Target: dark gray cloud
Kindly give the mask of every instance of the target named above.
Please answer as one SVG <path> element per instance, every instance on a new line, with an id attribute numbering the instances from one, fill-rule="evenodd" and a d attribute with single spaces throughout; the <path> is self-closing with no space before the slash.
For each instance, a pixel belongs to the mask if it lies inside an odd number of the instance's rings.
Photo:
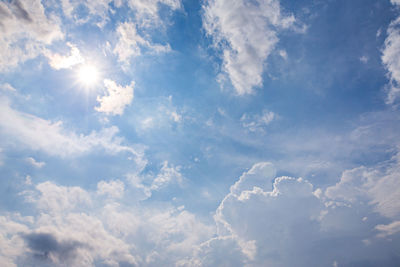
<path id="1" fill-rule="evenodd" d="M 15 0 L 11 3 L 13 3 L 13 8 L 15 16 L 24 20 L 25 21 L 30 23 L 33 22 L 33 21 L 29 14 L 24 8 L 20 1 L 19 0 Z"/>
<path id="2" fill-rule="evenodd" d="M 64 241 L 58 241 L 55 236 L 49 233 L 30 233 L 22 236 L 25 241 L 27 245 L 32 251 L 34 257 L 38 259 L 47 260 L 51 258 L 57 258 L 61 261 L 68 261 L 73 260 L 76 256 L 76 250 L 81 247 L 86 247 L 83 243 L 76 241 L 72 240 Z"/>

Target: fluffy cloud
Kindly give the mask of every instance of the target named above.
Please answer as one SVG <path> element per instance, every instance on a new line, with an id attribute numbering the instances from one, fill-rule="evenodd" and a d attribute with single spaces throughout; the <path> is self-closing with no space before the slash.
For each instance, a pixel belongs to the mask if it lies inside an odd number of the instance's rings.
<path id="1" fill-rule="evenodd" d="M 0 71 L 4 71 L 10 68 L 17 66 L 19 63 L 35 57 L 44 51 L 46 45 L 48 45 L 57 40 L 61 40 L 64 36 L 60 29 L 57 20 L 52 16 L 45 15 L 45 10 L 40 0 L 28 1 L 21 2 L 17 0 L 15 1 L 4 1 L 0 2 L 0 45 L 3 49 L 0 50 Z"/>
<path id="2" fill-rule="evenodd" d="M 21 266 L 25 265 L 36 266 L 155 266 L 166 265 L 171 266 L 192 253 L 199 244 L 210 238 L 213 228 L 202 224 L 197 218 L 182 207 L 176 208 L 170 206 L 159 208 L 147 207 L 143 209 L 138 205 L 127 206 L 104 198 L 96 192 L 90 192 L 78 187 L 70 187 L 60 186 L 50 182 L 46 182 L 37 185 L 31 189 L 31 194 L 27 199 L 33 206 L 38 211 L 34 217 L 24 217 L 18 214 L 0 216 L 0 258 L 6 266 Z"/>
<path id="3" fill-rule="evenodd" d="M 117 29 L 118 41 L 113 51 L 117 55 L 120 62 L 124 62 L 125 64 L 129 64 L 130 59 L 137 56 L 141 55 L 141 49 L 144 47 L 150 51 L 156 53 L 166 52 L 170 51 L 170 46 L 168 45 L 153 44 L 149 41 L 145 39 L 140 35 L 138 34 L 135 23 L 126 22 L 119 25 Z"/>
<path id="4" fill-rule="evenodd" d="M 355 169 L 344 172 L 339 183 L 334 186 L 330 187 L 326 190 L 326 195 L 332 199 L 341 200 L 353 204 L 357 204 L 357 202 L 367 201 L 373 206 L 375 211 L 389 218 L 400 219 L 400 203 L 397 201 L 400 197 L 400 182 L 398 178 L 400 171 L 399 155 L 396 155 L 393 159 L 395 163 L 391 163 L 382 170 L 363 167 L 355 168 Z"/>
<path id="5" fill-rule="evenodd" d="M 119 180 L 114 180 L 116 181 L 105 182 L 107 181 L 100 181 L 97 185 L 97 193 L 101 195 L 107 195 L 110 197 L 115 198 L 119 198 L 123 197 L 124 189 L 125 186 L 123 182 Z"/>
<path id="6" fill-rule="evenodd" d="M 57 70 L 62 69 L 67 69 L 72 67 L 73 66 L 84 62 L 84 58 L 82 57 L 78 48 L 72 44 L 71 43 L 67 43 L 67 44 L 70 48 L 70 54 L 65 56 L 55 53 L 51 53 L 50 51 L 46 51 L 45 54 L 47 57 L 49 61 L 50 66 L 55 69 Z"/>
<path id="7" fill-rule="evenodd" d="M 373 196 L 378 192 L 385 194 L 388 188 L 379 187 L 380 179 L 370 180 L 366 179 L 360 180 L 359 185 L 345 184 L 348 180 L 359 180 L 357 171 L 345 173 L 338 184 L 328 188 L 325 195 L 320 189 L 315 190 L 311 183 L 301 178 L 281 177 L 275 178 L 275 168 L 269 163 L 258 163 L 242 175 L 218 207 L 215 217 L 219 235 L 199 246 L 194 258 L 186 263 L 198 266 L 224 265 L 235 266 L 333 266 L 364 266 L 366 262 L 373 265 L 397 266 L 400 258 L 393 255 L 393 248 L 400 242 L 397 221 L 387 224 L 379 223 L 387 220 L 386 213 L 381 214 L 374 212 L 377 201 L 363 202 L 363 194 L 358 194 L 360 186 L 368 188 L 373 182 L 379 189 L 367 191 Z M 393 202 L 392 197 L 388 195 L 387 202 Z M 341 193 L 338 187 L 348 191 Z M 343 195 L 353 197 L 344 200 Z M 393 185 L 396 191 L 400 186 Z M 388 169 L 394 169 L 389 165 Z"/>
<path id="8" fill-rule="evenodd" d="M 96 100 L 100 103 L 100 107 L 95 107 L 95 110 L 99 112 L 103 112 L 107 114 L 118 115 L 122 115 L 126 106 L 130 104 L 133 99 L 134 95 L 134 82 L 131 82 L 131 84 L 124 87 L 115 83 L 114 81 L 108 79 L 104 79 L 104 84 L 107 90 L 107 95 L 100 97 L 99 95 Z"/>
<path id="9" fill-rule="evenodd" d="M 282 15 L 279 0 L 236 1 L 234 2 L 227 0 L 209 0 L 204 7 L 204 27 L 206 31 L 213 39 L 216 46 L 222 49 L 223 71 L 227 73 L 237 93 L 241 95 L 251 93 L 253 87 L 262 85 L 262 74 L 264 66 L 264 62 L 270 54 L 278 41 L 277 32 L 278 29 L 289 28 L 295 21 L 294 17 Z"/>

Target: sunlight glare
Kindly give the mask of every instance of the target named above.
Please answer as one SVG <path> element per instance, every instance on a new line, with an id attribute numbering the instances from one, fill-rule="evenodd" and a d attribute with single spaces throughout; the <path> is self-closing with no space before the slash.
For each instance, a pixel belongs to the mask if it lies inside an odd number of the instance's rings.
<path id="1" fill-rule="evenodd" d="M 78 72 L 78 78 L 80 83 L 86 86 L 91 86 L 95 84 L 98 80 L 99 78 L 99 74 L 97 68 L 92 65 L 85 65 L 81 67 Z"/>

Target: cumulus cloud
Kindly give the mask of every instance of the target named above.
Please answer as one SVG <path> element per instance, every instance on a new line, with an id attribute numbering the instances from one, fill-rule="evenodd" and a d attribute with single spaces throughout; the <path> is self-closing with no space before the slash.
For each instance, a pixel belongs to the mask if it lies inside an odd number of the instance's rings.
<path id="1" fill-rule="evenodd" d="M 215 220 L 217 225 L 218 235 L 201 245 L 193 258 L 186 263 L 198 266 L 206 266 L 222 264 L 233 266 L 330 266 L 334 263 L 338 266 L 363 266 L 367 262 L 373 265 L 397 266 L 400 258 L 392 254 L 394 242 L 400 241 L 394 234 L 398 232 L 398 223 L 395 221 L 387 225 L 381 224 L 387 214 L 379 214 L 374 211 L 375 202 L 362 202 L 362 196 L 357 195 L 357 186 L 353 189 L 355 194 L 350 205 L 344 200 L 339 200 L 341 194 L 329 188 L 325 196 L 321 190 L 316 190 L 310 182 L 302 178 L 282 177 L 275 177 L 275 169 L 271 163 L 262 162 L 254 165 L 249 171 L 244 173 L 230 189 L 229 193 L 223 200 L 216 211 Z M 351 191 L 353 186 L 347 183 L 346 188 Z M 342 177 L 341 181 L 351 179 Z M 375 180 L 376 185 L 380 181 Z M 391 240 L 387 239 L 390 234 Z M 362 183 L 368 182 L 364 179 Z"/>
<path id="2" fill-rule="evenodd" d="M 107 95 L 100 97 L 98 95 L 97 100 L 101 105 L 95 108 L 96 111 L 114 115 L 122 115 L 126 106 L 130 104 L 133 99 L 134 95 L 134 83 L 132 80 L 131 84 L 124 87 L 115 83 L 114 81 L 108 79 L 104 79 L 104 84 L 107 90 Z"/>
<path id="3" fill-rule="evenodd" d="M 62 40 L 64 36 L 55 17 L 46 15 L 45 9 L 40 0 L 28 1 L 17 1 L 4 1 L 0 2 L 0 8 L 1 12 L 0 21 L 0 45 L 3 49 L 0 50 L 0 71 L 4 71 L 16 66 L 21 62 L 34 58 L 43 52 L 46 46 L 57 40 Z"/>
<path id="4" fill-rule="evenodd" d="M 202 223 L 192 214 L 182 207 L 176 208 L 169 206 L 158 208 L 147 207 L 143 208 L 138 205 L 129 206 L 103 198 L 103 195 L 76 187 L 60 186 L 50 182 L 45 182 L 35 186 L 28 200 L 37 211 L 35 217 L 24 217 L 18 214 L 0 216 L 0 260 L 8 266 L 66 266 L 159 266 L 163 265 L 172 266 L 192 253 L 197 246 L 212 236 L 213 228 Z M 89 209 L 85 206 L 90 203 L 97 203 Z"/>
<path id="5" fill-rule="evenodd" d="M 104 181 L 100 181 L 97 185 L 97 193 L 101 195 L 106 195 L 113 198 L 119 198 L 123 197 L 124 190 L 125 186 L 123 182 L 119 180 L 114 180 L 116 181 L 109 181 L 111 182 Z"/>
<path id="6" fill-rule="evenodd" d="M 327 188 L 326 195 L 332 199 L 341 200 L 351 204 L 360 204 L 356 202 L 369 202 L 375 211 L 389 218 L 400 219 L 400 203 L 397 201 L 400 197 L 400 182 L 398 178 L 400 171 L 400 155 L 396 154 L 393 158 L 391 163 L 386 164 L 385 168 L 376 169 L 374 168 L 360 167 L 350 170 L 344 172 L 339 182 L 335 185 Z"/>
<path id="7" fill-rule="evenodd" d="M 121 24 L 117 27 L 118 42 L 113 51 L 117 55 L 120 62 L 124 62 L 125 64 L 129 64 L 130 59 L 137 56 L 141 55 L 142 48 L 146 48 L 151 52 L 157 53 L 166 52 L 170 51 L 170 46 L 168 45 L 153 44 L 148 40 L 142 37 L 137 31 L 137 27 L 135 23 L 125 22 Z"/>
<path id="8" fill-rule="evenodd" d="M 74 45 L 70 43 L 66 43 L 70 48 L 70 54 L 65 56 L 55 53 L 51 53 L 50 51 L 46 51 L 45 54 L 47 57 L 49 61 L 50 66 L 55 69 L 57 70 L 62 69 L 67 69 L 72 67 L 73 66 L 84 62 L 84 58 L 82 57 L 78 48 Z"/>
<path id="9" fill-rule="evenodd" d="M 70 240 L 62 241 L 58 241 L 52 234 L 44 233 L 33 233 L 35 232 L 23 235 L 23 238 L 27 244 L 28 248 L 33 252 L 34 257 L 42 258 L 44 260 L 52 259 L 50 261 L 55 263 L 68 262 L 70 258 L 73 258 L 76 250 L 83 245 L 76 241 Z"/>
<path id="10" fill-rule="evenodd" d="M 265 62 L 279 40 L 277 36 L 277 30 L 291 27 L 294 23 L 295 19 L 292 15 L 288 16 L 282 14 L 279 0 L 236 1 L 234 2 L 227 0 L 209 0 L 204 6 L 204 11 L 203 24 L 207 34 L 213 38 L 215 45 L 222 50 L 222 56 L 223 64 L 222 69 L 228 76 L 238 95 L 252 93 L 255 86 L 261 86 L 262 82 L 262 75 Z"/>

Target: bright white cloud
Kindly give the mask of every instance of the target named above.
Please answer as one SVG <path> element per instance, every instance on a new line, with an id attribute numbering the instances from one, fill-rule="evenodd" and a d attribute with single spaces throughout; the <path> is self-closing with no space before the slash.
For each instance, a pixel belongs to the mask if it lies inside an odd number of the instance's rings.
<path id="1" fill-rule="evenodd" d="M 0 99 L 0 133 L 4 144 L 9 143 L 16 143 L 30 149 L 43 151 L 51 155 L 64 157 L 81 155 L 87 153 L 96 148 L 103 149 L 109 153 L 113 154 L 117 153 L 126 152 L 134 156 L 137 163 L 142 165 L 143 157 L 142 153 L 137 151 L 131 147 L 122 144 L 123 139 L 116 136 L 119 130 L 114 126 L 105 128 L 98 132 L 94 131 L 88 135 L 78 134 L 64 128 L 61 121 L 56 122 L 52 122 L 33 115 L 12 109 L 6 99 Z"/>
<path id="2" fill-rule="evenodd" d="M 67 69 L 73 67 L 73 66 L 84 62 L 84 58 L 82 57 L 78 48 L 72 44 L 68 43 L 67 44 L 70 48 L 70 54 L 65 56 L 56 53 L 52 53 L 48 50 L 45 54 L 49 61 L 50 66 L 55 69 L 57 70 L 62 69 Z"/>
<path id="3" fill-rule="evenodd" d="M 394 261 L 388 260 L 389 254 L 386 249 L 393 243 L 385 237 L 400 239 L 395 235 L 398 231 L 398 225 L 397 221 L 384 225 L 377 223 L 384 218 L 374 212 L 375 202 L 365 202 L 362 195 L 357 194 L 357 185 L 354 189 L 352 202 L 350 206 L 343 200 L 339 200 L 340 196 L 339 192 L 332 189 L 325 195 L 319 190 L 314 190 L 313 185 L 309 182 L 301 178 L 281 177 L 275 178 L 275 170 L 272 164 L 261 162 L 253 166 L 249 171 L 244 173 L 240 178 L 230 189 L 229 193 L 220 204 L 214 217 L 218 228 L 218 236 L 200 245 L 193 259 L 188 262 L 202 266 L 224 265 L 235 266 L 312 266 L 316 265 L 331 266 L 335 261 L 338 266 L 351 264 L 357 266 L 367 262 L 376 265 L 395 266 Z M 343 185 L 343 189 L 348 188 L 351 192 L 352 184 Z M 388 193 L 384 188 L 378 188 L 381 194 Z M 369 181 L 378 185 L 380 180 Z M 341 180 L 348 180 L 345 173 Z M 364 179 L 361 183 L 367 183 L 369 179 Z M 394 185 L 395 190 L 399 190 L 399 186 Z M 393 202 L 390 196 L 387 202 Z M 339 246 L 332 246 L 333 242 Z"/>
<path id="4" fill-rule="evenodd" d="M 100 97 L 99 95 L 96 100 L 100 103 L 100 107 L 95 107 L 95 110 L 99 112 L 103 112 L 107 114 L 118 115 L 122 115 L 126 106 L 132 102 L 134 95 L 134 83 L 132 80 L 131 84 L 124 87 L 115 83 L 114 81 L 108 79 L 104 79 L 104 84 L 107 90 L 107 95 Z"/>
<path id="5" fill-rule="evenodd" d="M 17 66 L 21 62 L 34 58 L 43 52 L 46 46 L 50 44 L 54 41 L 63 39 L 64 35 L 61 30 L 55 16 L 49 16 L 45 14 L 45 10 L 40 0 L 26 1 L 0 1 L 0 8 L 1 12 L 0 21 L 0 47 L 3 47 L 0 51 L 0 72 Z"/>
<path id="6" fill-rule="evenodd" d="M 148 207 L 144 209 L 136 205 L 128 206 L 102 198 L 97 192 L 90 192 L 77 187 L 70 187 L 60 186 L 50 182 L 46 182 L 36 186 L 28 199 L 38 211 L 34 217 L 23 217 L 18 214 L 0 216 L 0 256 L 2 263 L 6 263 L 10 266 L 24 265 L 45 266 L 100 266 L 159 266 L 163 265 L 172 266 L 192 253 L 197 246 L 212 236 L 213 228 L 203 224 L 192 214 L 182 207 L 178 208 L 171 207 L 155 208 Z M 86 207 L 92 203 L 97 203 L 90 210 Z"/>
<path id="7" fill-rule="evenodd" d="M 106 195 L 112 198 L 119 198 L 123 197 L 125 186 L 123 182 L 119 180 L 114 180 L 116 181 L 109 181 L 111 182 L 104 181 L 100 181 L 97 185 L 97 193 L 100 195 Z"/>
<path id="8" fill-rule="evenodd" d="M 326 195 L 332 199 L 345 201 L 351 204 L 358 204 L 364 201 L 368 202 L 373 206 L 375 211 L 389 218 L 400 219 L 400 203 L 396 200 L 400 199 L 400 181 L 398 177 L 400 173 L 400 154 L 398 154 L 393 158 L 394 162 L 387 165 L 383 168 L 379 169 L 361 167 L 350 170 L 344 172 L 339 183 L 334 186 L 327 188 Z"/>
<path id="9" fill-rule="evenodd" d="M 209 0 L 204 7 L 204 14 L 203 21 L 205 30 L 213 39 L 216 46 L 222 49 L 222 54 L 223 64 L 222 69 L 229 77 L 238 95 L 253 93 L 253 87 L 262 85 L 262 76 L 265 62 L 279 40 L 277 36 L 277 29 L 288 28 L 295 22 L 294 16 L 286 16 L 281 13 L 280 1 L 276 0 L 266 0 L 246 1 L 242 0 L 233 2 L 228 0 Z"/>

